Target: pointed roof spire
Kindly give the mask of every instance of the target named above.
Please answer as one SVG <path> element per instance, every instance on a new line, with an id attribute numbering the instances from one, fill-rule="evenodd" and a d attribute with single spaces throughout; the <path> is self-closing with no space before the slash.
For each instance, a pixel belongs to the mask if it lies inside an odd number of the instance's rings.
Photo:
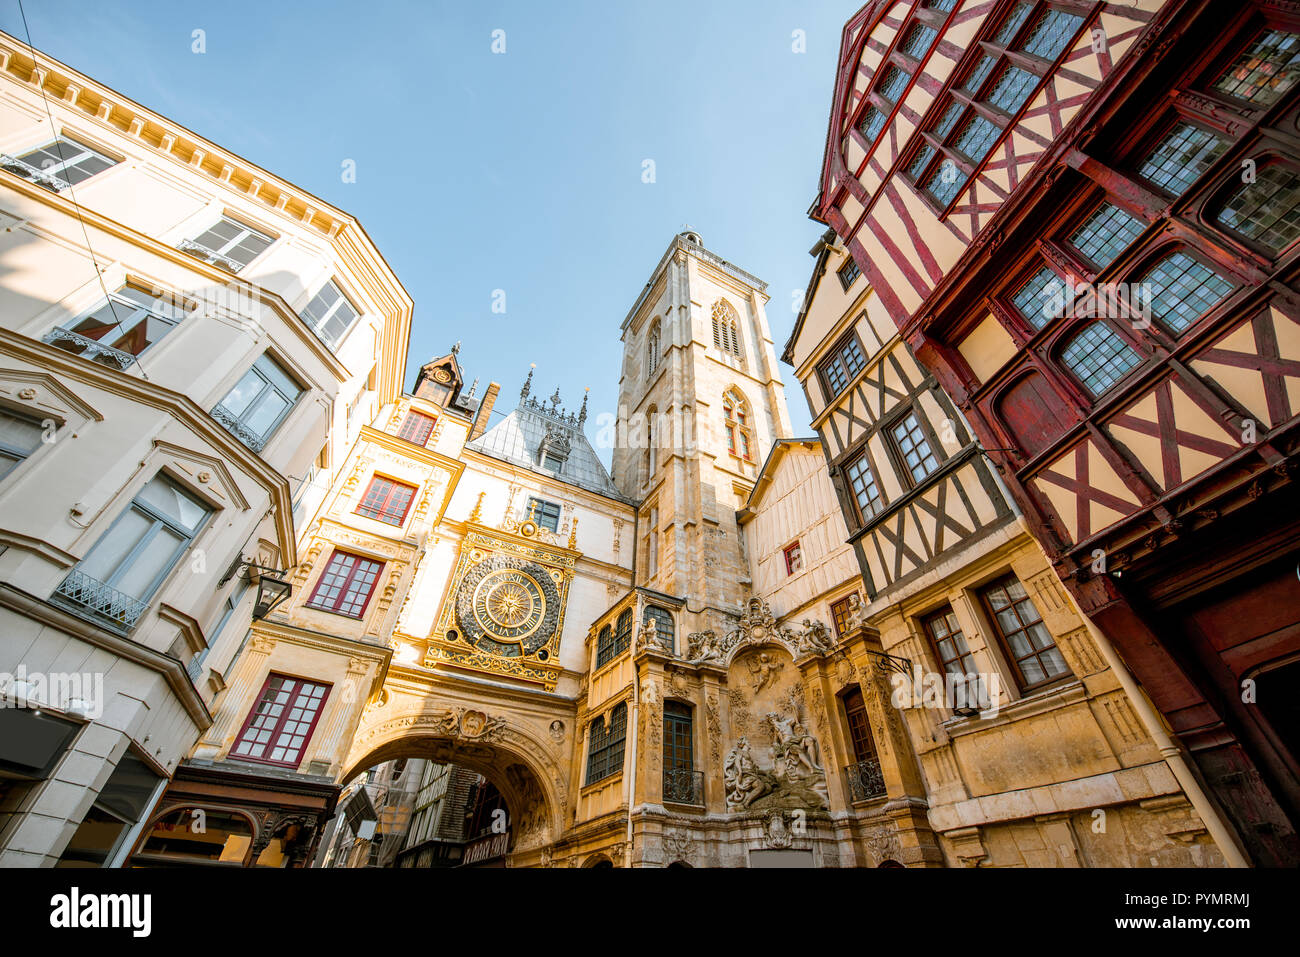
<path id="1" fill-rule="evenodd" d="M 461 340 L 457 340 L 451 351 L 451 355 L 458 355 L 462 345 Z"/>
<path id="2" fill-rule="evenodd" d="M 584 391 L 584 396 L 578 418 L 578 425 L 580 430 L 584 426 L 588 412 L 589 386 Z"/>
<path id="3" fill-rule="evenodd" d="M 526 401 L 530 393 L 533 375 L 536 365 L 535 363 L 531 363 L 529 372 L 525 382 L 521 390 L 520 396 L 521 402 Z"/>

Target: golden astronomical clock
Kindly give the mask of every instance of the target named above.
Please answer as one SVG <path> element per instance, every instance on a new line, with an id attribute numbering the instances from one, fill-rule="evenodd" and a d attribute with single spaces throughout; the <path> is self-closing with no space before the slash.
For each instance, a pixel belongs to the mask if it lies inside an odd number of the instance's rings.
<path id="1" fill-rule="evenodd" d="M 468 568 L 456 591 L 455 610 L 461 638 L 483 652 L 505 658 L 535 657 L 545 661 L 549 653 L 544 649 L 556 631 L 559 619 L 560 596 L 552 574 L 538 564 L 523 559 L 495 556 L 478 562 Z"/>

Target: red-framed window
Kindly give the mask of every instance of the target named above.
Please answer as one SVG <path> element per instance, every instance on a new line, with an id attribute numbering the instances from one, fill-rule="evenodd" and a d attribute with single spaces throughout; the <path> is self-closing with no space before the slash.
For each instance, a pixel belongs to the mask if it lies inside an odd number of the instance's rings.
<path id="1" fill-rule="evenodd" d="M 288 767 L 297 767 L 321 713 L 331 685 L 280 674 L 272 673 L 268 678 L 230 753 L 232 757 Z"/>
<path id="2" fill-rule="evenodd" d="M 355 618 L 361 618 L 367 606 L 384 563 L 342 551 L 334 551 L 307 605 L 311 607 Z"/>
<path id="3" fill-rule="evenodd" d="M 399 526 L 403 524 L 417 490 L 416 487 L 381 476 L 374 475 L 357 509 L 356 513 L 390 524 Z"/>
<path id="4" fill-rule="evenodd" d="M 800 541 L 796 541 L 785 547 L 783 551 L 787 575 L 791 576 L 803 570 L 803 559 Z"/>
<path id="5" fill-rule="evenodd" d="M 413 410 L 408 410 L 404 416 L 398 429 L 397 436 L 402 439 L 423 447 L 427 444 L 436 423 L 435 417 Z"/>

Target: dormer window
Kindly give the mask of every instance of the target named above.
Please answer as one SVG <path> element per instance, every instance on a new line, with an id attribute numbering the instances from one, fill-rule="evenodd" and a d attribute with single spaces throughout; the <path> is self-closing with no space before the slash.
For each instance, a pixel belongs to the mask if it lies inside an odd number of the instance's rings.
<path id="1" fill-rule="evenodd" d="M 548 426 L 546 432 L 539 449 L 540 466 L 547 471 L 557 474 L 561 472 L 571 450 L 571 443 L 563 428 L 556 426 Z"/>

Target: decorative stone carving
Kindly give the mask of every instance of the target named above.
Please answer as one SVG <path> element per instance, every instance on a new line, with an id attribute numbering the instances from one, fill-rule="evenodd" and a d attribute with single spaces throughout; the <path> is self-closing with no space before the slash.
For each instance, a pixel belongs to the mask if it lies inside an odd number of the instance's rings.
<path id="1" fill-rule="evenodd" d="M 892 821 L 875 827 L 867 834 L 864 842 L 873 859 L 872 864 L 878 867 L 884 860 L 892 860 L 897 861 L 901 854 L 901 849 L 896 826 Z"/>
<path id="2" fill-rule="evenodd" d="M 793 842 L 793 834 L 786 824 L 784 813 L 780 811 L 774 811 L 767 818 L 765 843 L 768 848 L 789 848 Z"/>
<path id="3" fill-rule="evenodd" d="M 669 863 L 680 861 L 691 863 L 694 850 L 694 840 L 689 832 L 679 829 L 672 829 L 664 832 L 663 843 L 665 858 Z"/>
<path id="4" fill-rule="evenodd" d="M 751 673 L 751 687 L 756 694 L 773 681 L 775 677 L 784 666 L 784 662 L 774 658 L 768 653 L 759 651 L 750 655 L 745 661 Z"/>

